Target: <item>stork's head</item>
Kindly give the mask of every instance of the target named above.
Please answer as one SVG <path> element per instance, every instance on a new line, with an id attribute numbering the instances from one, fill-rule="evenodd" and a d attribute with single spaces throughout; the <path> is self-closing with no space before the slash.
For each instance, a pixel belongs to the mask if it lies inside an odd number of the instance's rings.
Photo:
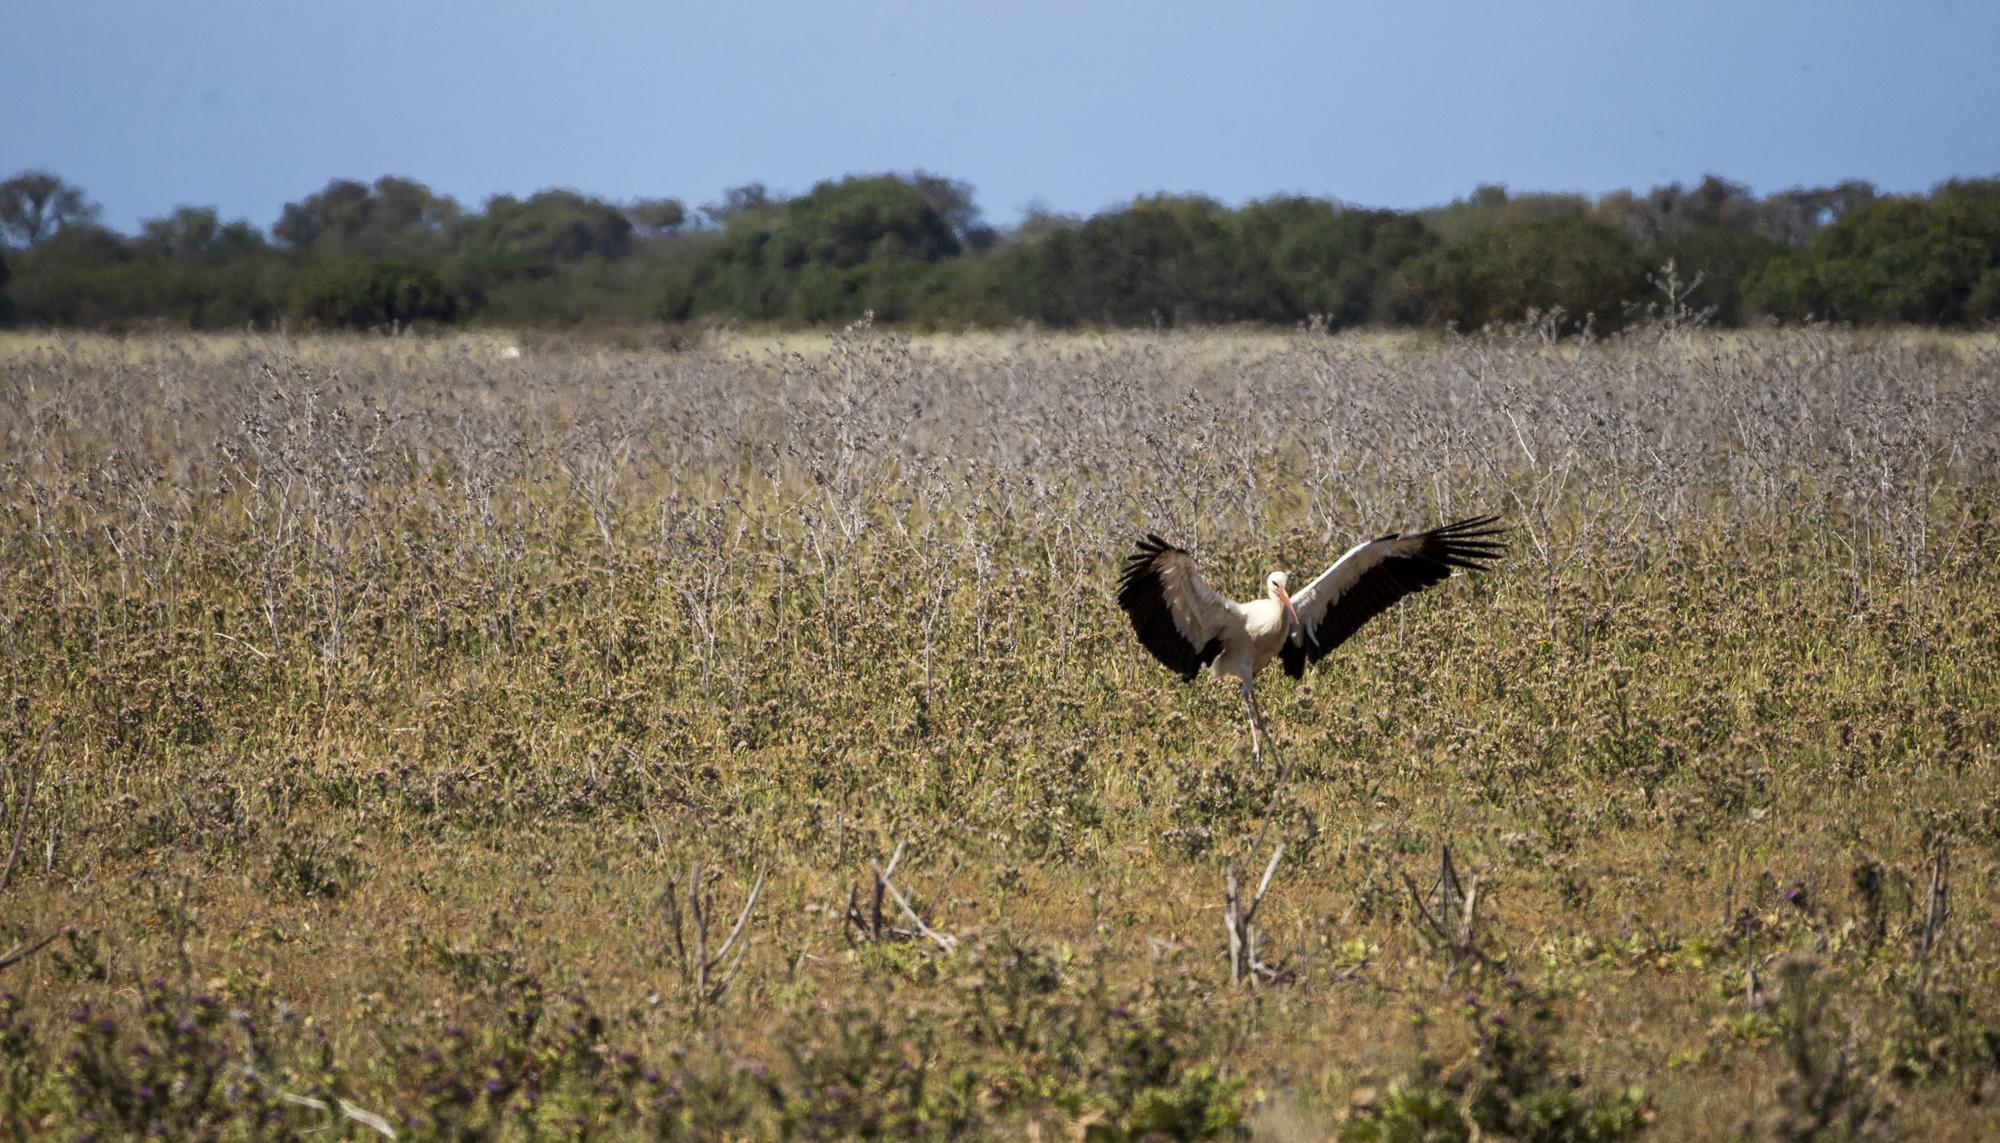
<path id="1" fill-rule="evenodd" d="M 1287 575 L 1282 571 L 1274 571 L 1267 578 L 1267 596 L 1277 600 L 1291 620 L 1292 626 L 1296 629 L 1303 626 L 1286 589 Z"/>

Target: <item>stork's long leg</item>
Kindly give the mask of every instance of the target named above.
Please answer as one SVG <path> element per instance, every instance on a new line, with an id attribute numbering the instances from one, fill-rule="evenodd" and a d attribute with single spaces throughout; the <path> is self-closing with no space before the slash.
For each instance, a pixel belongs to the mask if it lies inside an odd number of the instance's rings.
<path id="1" fill-rule="evenodd" d="M 1265 838 L 1275 818 L 1289 772 L 1284 756 L 1279 751 L 1274 739 L 1271 743 L 1272 752 L 1278 764 L 1273 780 L 1271 795 L 1255 840 L 1251 847 L 1253 851 L 1261 852 Z M 1253 729 L 1253 744 L 1260 733 L 1268 739 L 1268 733 L 1263 731 L 1261 709 L 1250 686 L 1246 685 L 1245 692 Z"/>
<path id="2" fill-rule="evenodd" d="M 1243 692 L 1250 724 L 1253 752 L 1253 763 L 1261 764 L 1261 752 L 1262 723 L 1254 694 L 1254 684 L 1247 679 L 1243 684 Z"/>
<path id="3" fill-rule="evenodd" d="M 1268 741 L 1270 737 L 1263 721 L 1261 711 L 1261 707 L 1256 698 L 1253 687 L 1246 687 L 1246 692 L 1253 728 L 1257 735 Z M 1276 743 L 1272 742 L 1272 751 L 1276 754 Z"/>

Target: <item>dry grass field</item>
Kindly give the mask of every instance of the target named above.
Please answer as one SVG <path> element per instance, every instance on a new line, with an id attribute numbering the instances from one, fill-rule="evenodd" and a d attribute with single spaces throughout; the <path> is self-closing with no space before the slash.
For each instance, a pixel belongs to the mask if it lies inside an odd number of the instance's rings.
<path id="1" fill-rule="evenodd" d="M 1993 1137 L 2000 1110 L 2000 348 L 1819 330 L 1716 336 L 1656 326 L 1603 342 L 1184 334 L 910 340 L 878 332 L 618 347 L 546 341 L 503 359 L 497 340 L 17 339 L 0 344 L 0 847 L 0 1136 L 73 1138 L 927 1138 L 1376 1140 Z M 1192 545 L 1218 588 L 1247 597 L 1275 567 L 1309 578 L 1357 537 L 1492 510 L 1514 527 L 1503 564 L 1408 600 L 1295 684 L 1273 673 L 1259 690 L 1291 773 L 1252 766 L 1239 698 L 1217 681 L 1184 686 L 1144 655 L 1112 600 L 1117 562 L 1144 528 Z M 1223 885 L 1231 868 L 1251 890 L 1283 843 L 1256 917 L 1264 971 L 1231 985 Z"/>

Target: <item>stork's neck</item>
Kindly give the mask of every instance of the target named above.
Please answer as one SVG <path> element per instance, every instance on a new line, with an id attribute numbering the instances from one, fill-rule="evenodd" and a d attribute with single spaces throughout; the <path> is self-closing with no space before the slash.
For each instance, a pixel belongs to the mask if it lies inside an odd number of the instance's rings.
<path id="1" fill-rule="evenodd" d="M 1294 625 L 1294 616 L 1288 593 L 1280 580 L 1281 573 L 1274 573 L 1266 579 L 1266 599 L 1274 604 L 1278 613 L 1280 629 L 1289 632 Z"/>

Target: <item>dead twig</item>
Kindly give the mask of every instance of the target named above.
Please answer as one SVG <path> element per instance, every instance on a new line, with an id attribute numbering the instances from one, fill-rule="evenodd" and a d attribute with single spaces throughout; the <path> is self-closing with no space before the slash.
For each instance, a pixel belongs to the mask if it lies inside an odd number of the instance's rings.
<path id="1" fill-rule="evenodd" d="M 1480 946 L 1478 910 L 1482 891 L 1479 874 L 1473 873 L 1468 884 L 1460 880 L 1447 845 L 1441 848 L 1440 870 L 1430 892 L 1420 891 L 1407 874 L 1402 875 L 1421 920 L 1419 930 L 1434 946 L 1444 951 L 1447 961 L 1445 984 L 1449 984 L 1461 966 L 1469 962 L 1485 963 L 1486 957 Z M 1436 900 L 1435 912 L 1428 900 L 1434 893 Z"/>
<path id="2" fill-rule="evenodd" d="M 54 726 L 53 722 L 45 726 L 37 745 L 28 756 L 28 764 L 22 777 L 11 840 L 4 865 L 0 867 L 0 890 L 4 890 L 10 883 L 24 839 L 28 820 L 32 811 L 38 781 Z M 18 942 L 0 956 L 0 969 L 5 969 L 30 957 L 53 942 L 58 933 L 52 933 L 38 940 Z"/>
<path id="3" fill-rule="evenodd" d="M 24 942 L 17 943 L 12 949 L 0 954 L 0 969 L 4 969 L 29 957 L 54 941 L 60 933 L 53 933 L 31 944 Z"/>
<path id="4" fill-rule="evenodd" d="M 916 912 L 907 900 L 887 879 L 886 874 L 878 872 L 880 882 L 913 926 L 918 934 L 936 943 L 946 954 L 955 951 L 958 942 L 955 936 L 939 933 L 928 926 Z"/>
<path id="5" fill-rule="evenodd" d="M 891 880 L 906 851 L 906 843 L 899 841 L 886 866 L 870 863 L 869 868 L 873 879 L 870 906 L 865 914 L 860 910 L 859 889 L 851 889 L 845 916 L 845 927 L 863 943 L 876 943 L 893 940 L 929 940 L 947 954 L 954 952 L 959 944 L 956 936 L 939 932 L 927 924 L 906 897 L 896 888 Z M 885 898 L 895 903 L 909 927 L 896 927 L 885 922 L 883 906 Z"/>
<path id="6" fill-rule="evenodd" d="M 894 933 L 884 924 L 883 907 L 888 879 L 895 871 L 905 853 L 905 843 L 899 841 L 885 868 L 876 871 L 869 910 L 865 916 L 858 907 L 858 889 L 851 888 L 845 916 L 846 924 L 859 933 L 863 942 L 879 942 Z"/>
<path id="7" fill-rule="evenodd" d="M 1284 851 L 1284 845 L 1281 841 L 1275 847 L 1261 879 L 1246 910 L 1242 905 L 1239 882 L 1234 864 L 1227 866 L 1225 872 L 1225 928 L 1228 936 L 1231 980 L 1232 986 L 1280 983 L 1290 977 L 1282 963 L 1266 963 L 1262 958 L 1262 932 L 1254 926 L 1254 918 L 1268 890 Z"/>
<path id="8" fill-rule="evenodd" d="M 1920 951 L 1920 972 L 1918 988 L 1923 991 L 1928 988 L 1931 956 L 1943 926 L 1951 914 L 1948 854 L 1944 843 L 1940 841 L 1932 859 L 1928 884 Z"/>
<path id="9" fill-rule="evenodd" d="M 327 1101 L 278 1089 L 275 1093 L 282 1102 L 324 1111 L 337 1111 L 340 1116 L 363 1125 L 390 1139 L 397 1139 L 397 1133 L 385 1117 L 360 1107 L 345 1099 L 336 1097 L 330 1106 Z"/>
<path id="10" fill-rule="evenodd" d="M 698 1005 L 710 1005 L 719 1002 L 741 967 L 749 942 L 740 944 L 768 873 L 768 866 L 760 868 L 744 904 L 728 934 L 711 954 L 708 935 L 715 908 L 713 893 L 705 893 L 703 870 L 698 862 L 690 865 L 684 878 L 670 878 L 662 897 L 676 961 L 680 967 L 687 987 Z M 690 950 L 685 933 L 691 921 L 693 946 Z"/>
<path id="11" fill-rule="evenodd" d="M 330 1101 L 273 1087 L 272 1093 L 282 1102 L 296 1106 L 334 1113 L 371 1129 L 388 1139 L 397 1139 L 397 1132 L 386 1117 L 361 1107 L 341 1097 L 335 1097 Z M 236 1065 L 236 1070 L 245 1076 L 254 1079 L 262 1078 L 255 1065 Z"/>
<path id="12" fill-rule="evenodd" d="M 274 654 L 264 651 L 248 641 L 224 632 L 218 631 L 213 633 L 218 637 L 241 647 L 264 661 L 270 661 L 276 658 Z"/>
<path id="13" fill-rule="evenodd" d="M 18 799 L 11 841 L 4 867 L 0 867 L 0 890 L 4 890 L 10 883 L 18 858 L 36 793 L 37 782 L 46 756 L 46 750 L 55 728 L 52 721 L 44 729 L 36 747 L 28 756 L 28 763 L 22 779 L 22 791 Z"/>

